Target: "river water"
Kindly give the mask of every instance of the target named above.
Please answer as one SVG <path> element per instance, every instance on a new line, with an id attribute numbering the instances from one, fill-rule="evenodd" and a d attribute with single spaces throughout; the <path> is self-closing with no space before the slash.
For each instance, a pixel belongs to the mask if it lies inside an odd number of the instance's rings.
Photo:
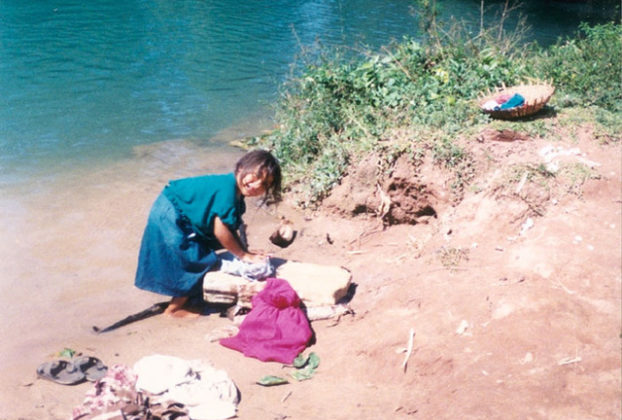
<path id="1" fill-rule="evenodd" d="M 302 52 L 317 41 L 326 47 L 369 45 L 373 50 L 405 35 L 417 36 L 417 17 L 412 13 L 413 2 L 404 0 L 375 1 L 367 0 L 261 0 L 234 2 L 227 0 L 136 0 L 132 1 L 104 0 L 89 2 L 74 0 L 3 0 L 0 6 L 0 187 L 34 177 L 49 176 L 133 156 L 135 146 L 179 139 L 210 147 L 221 147 L 230 139 L 256 133 L 270 126 L 271 107 L 279 87 Z M 533 30 L 532 37 L 545 44 L 574 31 L 581 20 L 593 21 L 610 17 L 604 11 L 578 3 L 538 1 L 529 3 L 523 9 Z M 459 0 L 441 3 L 443 17 L 454 16 L 479 24 L 479 0 Z M 489 2 L 486 20 L 494 21 L 500 2 Z"/>

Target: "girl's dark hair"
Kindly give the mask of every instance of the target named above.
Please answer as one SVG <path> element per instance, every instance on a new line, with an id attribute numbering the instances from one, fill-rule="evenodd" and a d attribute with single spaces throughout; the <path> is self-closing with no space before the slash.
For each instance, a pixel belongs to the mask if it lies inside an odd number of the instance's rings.
<path id="1" fill-rule="evenodd" d="M 260 149 L 256 149 L 247 153 L 238 160 L 235 166 L 235 173 L 236 177 L 240 174 L 243 176 L 249 173 L 253 173 L 259 177 L 266 179 L 272 178 L 272 182 L 268 185 L 265 185 L 266 192 L 265 197 L 265 202 L 279 202 L 281 199 L 281 186 L 282 180 L 281 169 L 278 160 L 268 151 Z"/>

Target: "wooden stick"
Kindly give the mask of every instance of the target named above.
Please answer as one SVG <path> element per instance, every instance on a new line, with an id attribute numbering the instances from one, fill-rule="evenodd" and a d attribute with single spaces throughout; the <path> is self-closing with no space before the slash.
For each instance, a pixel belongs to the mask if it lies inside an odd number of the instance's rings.
<path id="1" fill-rule="evenodd" d="M 413 328 L 412 327 L 409 331 L 409 336 L 407 348 L 405 357 L 402 364 L 402 368 L 405 373 L 407 369 L 407 364 L 413 350 L 414 338 L 415 333 Z"/>

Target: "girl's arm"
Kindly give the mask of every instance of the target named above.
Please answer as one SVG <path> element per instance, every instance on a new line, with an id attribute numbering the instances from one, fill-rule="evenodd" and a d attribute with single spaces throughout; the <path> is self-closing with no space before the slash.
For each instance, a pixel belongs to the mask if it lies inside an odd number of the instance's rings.
<path id="1" fill-rule="evenodd" d="M 239 259 L 250 262 L 263 262 L 264 256 L 248 252 L 243 248 L 237 236 L 233 234 L 229 228 L 222 222 L 218 216 L 214 216 L 214 235 L 225 248 Z"/>

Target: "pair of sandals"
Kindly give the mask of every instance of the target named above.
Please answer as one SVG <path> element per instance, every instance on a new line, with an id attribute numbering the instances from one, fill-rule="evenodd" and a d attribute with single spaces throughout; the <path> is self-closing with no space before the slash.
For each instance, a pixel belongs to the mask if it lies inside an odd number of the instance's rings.
<path id="1" fill-rule="evenodd" d="M 68 385 L 74 385 L 87 381 L 94 382 L 106 376 L 107 368 L 100 359 L 92 356 L 80 356 L 69 360 L 55 360 L 50 362 L 46 362 L 40 365 L 37 369 L 37 377 L 49 380 L 59 384 Z"/>

